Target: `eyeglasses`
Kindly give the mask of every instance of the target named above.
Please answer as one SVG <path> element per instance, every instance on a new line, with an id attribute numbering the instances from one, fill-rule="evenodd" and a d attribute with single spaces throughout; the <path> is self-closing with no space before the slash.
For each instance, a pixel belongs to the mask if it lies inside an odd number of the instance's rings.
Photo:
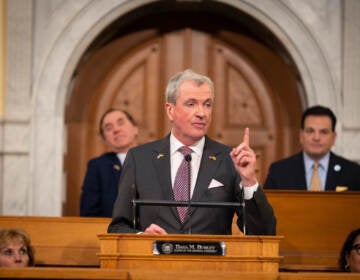
<path id="1" fill-rule="evenodd" d="M 7 257 L 11 257 L 15 256 L 16 252 L 16 251 L 10 248 L 4 248 L 4 249 L 0 251 L 0 254 Z M 18 251 L 18 255 L 23 256 L 28 254 L 27 249 L 24 247 L 23 247 Z"/>
<path id="2" fill-rule="evenodd" d="M 351 249 L 351 250 L 355 250 L 358 255 L 360 256 L 360 244 L 356 244 L 352 246 Z"/>

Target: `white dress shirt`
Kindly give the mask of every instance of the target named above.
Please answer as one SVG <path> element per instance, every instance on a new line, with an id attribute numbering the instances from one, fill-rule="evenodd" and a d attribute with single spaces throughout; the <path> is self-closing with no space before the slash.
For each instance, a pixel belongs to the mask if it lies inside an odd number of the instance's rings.
<path id="1" fill-rule="evenodd" d="M 191 163 L 191 197 L 192 197 L 194 190 L 200 166 L 203 151 L 205 143 L 205 137 L 202 137 L 199 141 L 189 147 L 193 151 L 191 154 L 192 159 L 190 163 Z M 170 138 L 170 146 L 171 168 L 171 177 L 172 185 L 173 187 L 177 171 L 184 157 L 183 155 L 178 149 L 184 145 L 171 133 Z M 257 182 L 255 185 L 248 187 L 244 188 L 244 197 L 247 200 L 252 199 L 255 191 L 257 190 L 259 184 Z M 240 182 L 240 188 L 243 188 Z"/>

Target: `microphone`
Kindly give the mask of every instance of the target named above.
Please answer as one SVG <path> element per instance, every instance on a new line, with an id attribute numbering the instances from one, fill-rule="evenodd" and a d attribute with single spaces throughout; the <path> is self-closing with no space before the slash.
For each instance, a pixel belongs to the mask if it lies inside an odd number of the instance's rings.
<path id="1" fill-rule="evenodd" d="M 189 217 L 189 234 L 191 234 L 191 230 L 192 224 L 190 212 L 191 202 L 191 161 L 192 159 L 191 154 L 186 154 L 184 157 L 188 164 L 188 209 L 187 214 Z"/>

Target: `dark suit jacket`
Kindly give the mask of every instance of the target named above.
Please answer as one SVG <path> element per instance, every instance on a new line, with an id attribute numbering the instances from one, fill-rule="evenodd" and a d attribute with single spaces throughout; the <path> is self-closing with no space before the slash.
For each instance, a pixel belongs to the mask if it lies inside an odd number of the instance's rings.
<path id="1" fill-rule="evenodd" d="M 80 203 L 80 216 L 103 217 L 111 217 L 114 203 L 116 199 L 118 191 L 118 185 L 121 172 L 121 164 L 116 154 L 112 152 L 106 153 L 96 158 L 91 159 L 88 163 L 87 170 L 84 180 Z"/>
<path id="2" fill-rule="evenodd" d="M 274 163 L 270 166 L 267 178 L 263 188 L 270 189 L 307 190 L 304 160 L 302 151 L 301 152 L 292 156 Z M 328 173 L 326 179 L 326 183 L 325 190 L 329 191 L 336 190 L 336 186 L 346 186 L 350 190 L 360 190 L 360 166 L 356 163 L 343 158 L 343 157 L 338 156 L 331 152 L 329 162 Z"/>
<path id="3" fill-rule="evenodd" d="M 152 223 L 159 225 L 169 233 L 189 233 L 189 228 L 193 234 L 231 234 L 232 221 L 235 210 L 234 208 L 217 208 L 191 207 L 190 213 L 182 225 L 176 207 L 156 206 L 139 206 L 138 227 L 133 229 L 133 211 L 131 201 L 135 195 L 140 199 L 165 200 L 174 200 L 171 180 L 170 161 L 170 144 L 169 136 L 160 140 L 133 148 L 128 152 L 120 182 L 119 193 L 114 206 L 113 219 L 108 229 L 109 233 L 119 232 L 128 233 L 143 231 Z M 239 184 L 240 178 L 229 155 L 230 148 L 224 145 L 211 140 L 206 137 L 205 144 L 195 189 L 191 201 L 214 202 L 233 202 L 240 201 L 241 197 Z M 246 222 L 247 234 L 275 234 L 276 221 L 273 210 L 260 187 L 256 192 L 253 199 L 246 201 Z M 207 189 L 212 179 L 221 182 L 225 186 Z M 238 225 L 241 230 L 243 221 L 242 210 L 238 208 Z"/>

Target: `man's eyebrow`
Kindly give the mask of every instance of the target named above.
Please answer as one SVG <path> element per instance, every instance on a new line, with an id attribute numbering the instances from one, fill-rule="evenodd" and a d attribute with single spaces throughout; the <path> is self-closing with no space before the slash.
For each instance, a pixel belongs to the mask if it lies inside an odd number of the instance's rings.
<path id="1" fill-rule="evenodd" d="M 185 102 L 193 101 L 197 101 L 197 99 L 195 98 L 187 98 L 189 99 L 185 99 Z"/>
<path id="2" fill-rule="evenodd" d="M 207 102 L 211 101 L 212 103 L 213 99 L 211 98 L 209 98 L 203 101 L 200 100 L 196 98 L 188 98 L 190 99 L 186 99 L 185 102 L 191 101 L 202 102 Z"/>
<path id="3" fill-rule="evenodd" d="M 103 127 L 105 128 L 113 125 L 112 124 L 112 123 L 107 122 L 109 123 L 104 123 L 104 126 Z"/>

